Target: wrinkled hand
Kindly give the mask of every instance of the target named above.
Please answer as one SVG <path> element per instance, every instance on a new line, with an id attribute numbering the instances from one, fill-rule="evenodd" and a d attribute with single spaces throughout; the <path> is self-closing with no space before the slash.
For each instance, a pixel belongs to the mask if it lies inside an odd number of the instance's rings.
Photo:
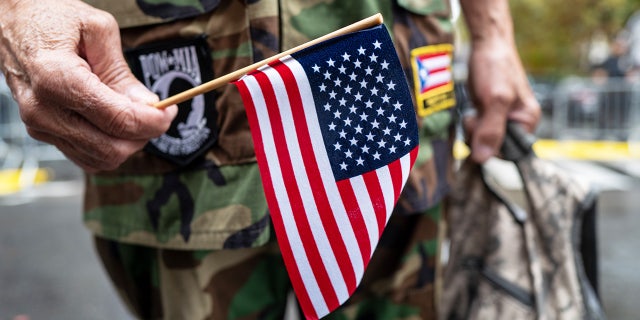
<path id="1" fill-rule="evenodd" d="M 507 120 L 512 120 L 518 122 L 529 132 L 533 132 L 537 126 L 540 118 L 540 106 L 531 89 L 519 57 L 514 45 L 508 41 L 492 41 L 492 39 L 485 39 L 488 41 L 474 41 L 469 63 L 469 73 L 468 84 L 472 100 L 477 112 L 476 116 L 465 120 L 465 127 L 471 139 L 471 156 L 474 161 L 482 163 L 498 153 L 505 134 Z"/>
<path id="2" fill-rule="evenodd" d="M 162 110 L 148 106 L 158 100 L 157 96 L 145 88 L 132 74 L 122 55 L 118 26 L 112 16 L 76 0 L 0 0 L 0 65 L 20 109 L 20 114 L 29 134 L 36 139 L 55 145 L 71 160 L 84 169 L 90 172 L 115 169 L 131 155 L 142 148 L 149 139 L 160 135 L 167 130 L 177 111 L 175 106 Z"/>

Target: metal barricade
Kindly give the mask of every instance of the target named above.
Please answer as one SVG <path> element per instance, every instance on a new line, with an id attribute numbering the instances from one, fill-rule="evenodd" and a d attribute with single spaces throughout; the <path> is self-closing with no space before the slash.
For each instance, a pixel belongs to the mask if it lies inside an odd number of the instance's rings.
<path id="1" fill-rule="evenodd" d="M 629 79 L 615 78 L 601 79 L 579 78 L 568 78 L 558 84 L 554 92 L 551 114 L 552 124 L 552 138 L 560 140 L 572 139 L 579 140 L 603 140 L 626 141 L 637 131 L 640 102 L 640 82 Z"/>

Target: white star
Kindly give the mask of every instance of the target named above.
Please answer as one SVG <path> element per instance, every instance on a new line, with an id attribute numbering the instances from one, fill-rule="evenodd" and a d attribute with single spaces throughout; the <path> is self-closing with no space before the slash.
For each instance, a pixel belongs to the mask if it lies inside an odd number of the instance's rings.
<path id="1" fill-rule="evenodd" d="M 348 158 L 352 158 L 353 153 L 349 150 L 348 149 L 345 153 L 345 157 Z"/>
<path id="2" fill-rule="evenodd" d="M 361 63 L 358 58 L 354 63 L 355 67 L 356 68 L 360 68 L 361 66 L 362 61 Z"/>
<path id="3" fill-rule="evenodd" d="M 331 104 L 327 103 L 324 105 L 324 110 L 327 111 L 329 111 L 331 106 L 329 105 Z"/>
<path id="4" fill-rule="evenodd" d="M 361 45 L 359 49 L 358 48 L 358 52 L 360 55 L 364 55 L 366 51 Z"/>
<path id="5" fill-rule="evenodd" d="M 360 101 L 362 97 L 362 95 L 358 92 L 354 97 L 356 101 Z"/>
<path id="6" fill-rule="evenodd" d="M 325 71 L 324 75 L 325 79 L 328 79 L 326 80 L 330 79 L 331 75 L 331 74 L 328 70 L 326 71 Z"/>
<path id="7" fill-rule="evenodd" d="M 381 44 L 383 43 L 380 43 L 377 39 L 373 44 L 375 49 L 381 49 Z"/>
<path id="8" fill-rule="evenodd" d="M 338 79 L 334 80 L 334 84 L 336 87 L 340 87 L 341 83 L 341 82 L 340 78 L 336 78 Z"/>
<path id="9" fill-rule="evenodd" d="M 389 64 L 385 59 L 381 64 L 382 69 L 385 70 L 383 69 L 388 69 Z"/>
<path id="10" fill-rule="evenodd" d="M 360 116 L 361 121 L 366 121 L 368 117 L 368 116 L 364 111 Z"/>
<path id="11" fill-rule="evenodd" d="M 346 88 L 345 86 L 345 93 L 346 93 L 350 94 L 352 89 L 348 84 Z"/>
<path id="12" fill-rule="evenodd" d="M 388 90 L 394 90 L 395 88 L 395 83 L 392 82 L 394 81 L 391 81 L 387 84 Z"/>
<path id="13" fill-rule="evenodd" d="M 361 148 L 362 152 L 363 153 L 369 153 L 369 147 L 366 145 L 365 145 Z"/>
<path id="14" fill-rule="evenodd" d="M 346 51 L 342 56 L 342 57 L 344 61 L 349 61 L 350 57 L 350 56 Z"/>
<path id="15" fill-rule="evenodd" d="M 383 130 L 385 136 L 386 135 L 390 135 L 390 133 L 391 129 L 389 129 L 388 127 Z"/>
<path id="16" fill-rule="evenodd" d="M 339 142 L 336 142 L 334 145 L 334 150 L 340 150 L 342 146 L 341 145 Z"/>
<path id="17" fill-rule="evenodd" d="M 344 121 L 345 126 L 351 126 L 351 124 L 352 120 L 350 118 L 346 118 Z"/>
<path id="18" fill-rule="evenodd" d="M 400 141 L 402 137 L 398 132 L 394 137 L 395 141 Z"/>
<path id="19" fill-rule="evenodd" d="M 334 61 L 330 58 L 327 62 L 329 66 L 334 67 L 335 61 Z"/>
<path id="20" fill-rule="evenodd" d="M 352 137 L 349 141 L 351 145 L 357 145 L 358 140 L 356 139 L 354 138 L 356 137 Z"/>
<path id="21" fill-rule="evenodd" d="M 355 105 L 353 105 L 349 108 L 350 112 L 351 113 L 355 113 L 357 111 L 357 107 L 356 109 Z"/>
<path id="22" fill-rule="evenodd" d="M 339 119 L 341 115 L 341 112 L 338 110 L 337 109 L 334 113 L 334 118 L 338 118 Z"/>
<path id="23" fill-rule="evenodd" d="M 375 128 L 379 128 L 380 123 L 376 121 L 378 120 L 376 119 L 375 118 L 374 122 L 371 123 L 372 127 Z"/>
<path id="24" fill-rule="evenodd" d="M 351 81 L 356 81 L 357 77 L 357 76 L 353 71 L 349 76 Z"/>
<path id="25" fill-rule="evenodd" d="M 320 67 L 318 66 L 316 65 L 318 64 L 313 64 L 315 65 L 311 68 L 313 68 L 314 72 L 318 72 L 320 71 Z"/>
<path id="26" fill-rule="evenodd" d="M 377 62 L 377 57 L 378 59 L 377 55 L 373 54 L 369 57 L 372 63 L 373 62 Z"/>
<path id="27" fill-rule="evenodd" d="M 397 110 L 401 110 L 402 104 L 401 104 L 398 102 L 397 101 L 394 105 L 394 109 Z"/>
<path id="28" fill-rule="evenodd" d="M 371 89 L 371 95 L 377 96 L 378 94 L 378 89 L 374 87 Z"/>
<path id="29" fill-rule="evenodd" d="M 396 152 L 396 148 L 397 147 L 393 146 L 389 148 L 389 152 L 391 153 L 395 153 Z"/>
<path id="30" fill-rule="evenodd" d="M 330 95 L 330 99 L 335 99 L 337 94 L 336 92 L 332 90 L 329 94 Z"/>
<path id="31" fill-rule="evenodd" d="M 372 107 L 374 103 L 370 100 L 369 100 L 364 104 L 366 104 L 366 108 L 372 108 Z"/>
<path id="32" fill-rule="evenodd" d="M 403 129 L 405 129 L 407 125 L 407 124 L 404 120 L 400 123 L 400 127 Z"/>
<path id="33" fill-rule="evenodd" d="M 405 145 L 405 146 L 409 146 L 411 142 L 412 141 L 408 138 L 404 141 Z"/>
<path id="34" fill-rule="evenodd" d="M 384 77 L 380 74 L 378 74 L 378 76 L 376 78 L 377 82 L 383 82 Z"/>
<path id="35" fill-rule="evenodd" d="M 339 101 L 340 106 L 345 106 L 347 101 L 343 98 L 342 97 Z"/>
<path id="36" fill-rule="evenodd" d="M 381 107 L 379 107 L 376 111 L 378 115 L 383 115 L 384 113 L 384 109 Z"/>
<path id="37" fill-rule="evenodd" d="M 356 160 L 357 164 L 358 165 L 362 165 L 363 167 L 364 160 L 360 157 Z"/>
<path id="38" fill-rule="evenodd" d="M 335 131 L 336 125 L 332 122 L 329 126 L 329 130 L 331 131 Z"/>
<path id="39" fill-rule="evenodd" d="M 390 97 L 385 93 L 386 94 L 382 97 L 383 103 L 389 103 Z"/>
<path id="40" fill-rule="evenodd" d="M 390 123 L 395 123 L 395 122 L 397 118 L 396 116 L 392 114 L 390 117 L 387 117 Z"/>
<path id="41" fill-rule="evenodd" d="M 367 141 L 373 141 L 373 140 L 375 136 L 370 132 L 366 135 Z"/>
<path id="42" fill-rule="evenodd" d="M 429 67 L 423 66 L 419 71 L 419 77 L 422 82 L 427 82 L 429 77 L 428 69 L 427 68 Z"/>
<path id="43" fill-rule="evenodd" d="M 340 73 L 345 74 L 346 70 L 346 66 L 345 68 L 342 64 L 338 69 L 339 69 Z"/>
<path id="44" fill-rule="evenodd" d="M 380 160 L 380 156 L 381 156 L 379 152 L 377 151 L 373 154 L 373 158 L 376 160 Z"/>
<path id="45" fill-rule="evenodd" d="M 361 134 L 363 129 L 360 125 L 359 123 L 354 129 L 355 129 L 356 133 Z"/>
<path id="46" fill-rule="evenodd" d="M 365 71 L 367 75 L 371 75 L 373 70 L 374 69 L 371 69 L 368 65 L 366 69 L 365 70 Z"/>
<path id="47" fill-rule="evenodd" d="M 361 88 L 366 88 L 367 84 L 367 83 L 364 79 L 360 82 Z"/>
<path id="48" fill-rule="evenodd" d="M 343 161 L 340 165 L 341 170 L 347 170 L 347 164 Z"/>
<path id="49" fill-rule="evenodd" d="M 346 139 L 346 132 L 343 130 L 342 129 L 339 133 L 340 138 Z"/>
<path id="50" fill-rule="evenodd" d="M 383 139 L 382 139 L 378 142 L 377 143 L 379 147 L 380 148 L 384 148 L 386 144 L 386 141 Z"/>
<path id="51" fill-rule="evenodd" d="M 319 86 L 320 92 L 324 92 L 326 89 L 326 85 L 322 84 Z"/>

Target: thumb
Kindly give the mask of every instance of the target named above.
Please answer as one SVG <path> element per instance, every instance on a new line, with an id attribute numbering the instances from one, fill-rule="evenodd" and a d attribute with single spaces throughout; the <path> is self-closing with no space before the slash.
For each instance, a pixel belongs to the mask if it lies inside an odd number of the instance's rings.
<path id="1" fill-rule="evenodd" d="M 478 118 L 473 130 L 471 145 L 471 156 L 474 161 L 478 163 L 483 163 L 493 156 L 497 155 L 504 139 L 506 122 L 506 114 L 502 112 L 497 108 L 487 108 L 483 114 Z"/>

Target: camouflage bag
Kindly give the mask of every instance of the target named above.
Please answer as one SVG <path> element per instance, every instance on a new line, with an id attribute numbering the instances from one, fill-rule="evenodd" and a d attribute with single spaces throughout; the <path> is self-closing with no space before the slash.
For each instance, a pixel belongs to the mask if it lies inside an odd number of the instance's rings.
<path id="1" fill-rule="evenodd" d="M 441 319 L 604 319 L 604 314 L 594 290 L 585 272 L 580 249 L 580 243 L 583 217 L 590 210 L 594 210 L 597 195 L 588 184 L 562 171 L 550 162 L 537 158 L 532 150 L 532 140 L 510 125 L 503 149 L 503 159 L 514 162 L 522 182 L 522 192 L 510 193 L 495 182 L 484 166 L 467 161 L 463 163 L 452 191 L 448 219 L 450 244 L 450 254 L 448 264 L 444 269 L 443 290 L 439 313 Z"/>

